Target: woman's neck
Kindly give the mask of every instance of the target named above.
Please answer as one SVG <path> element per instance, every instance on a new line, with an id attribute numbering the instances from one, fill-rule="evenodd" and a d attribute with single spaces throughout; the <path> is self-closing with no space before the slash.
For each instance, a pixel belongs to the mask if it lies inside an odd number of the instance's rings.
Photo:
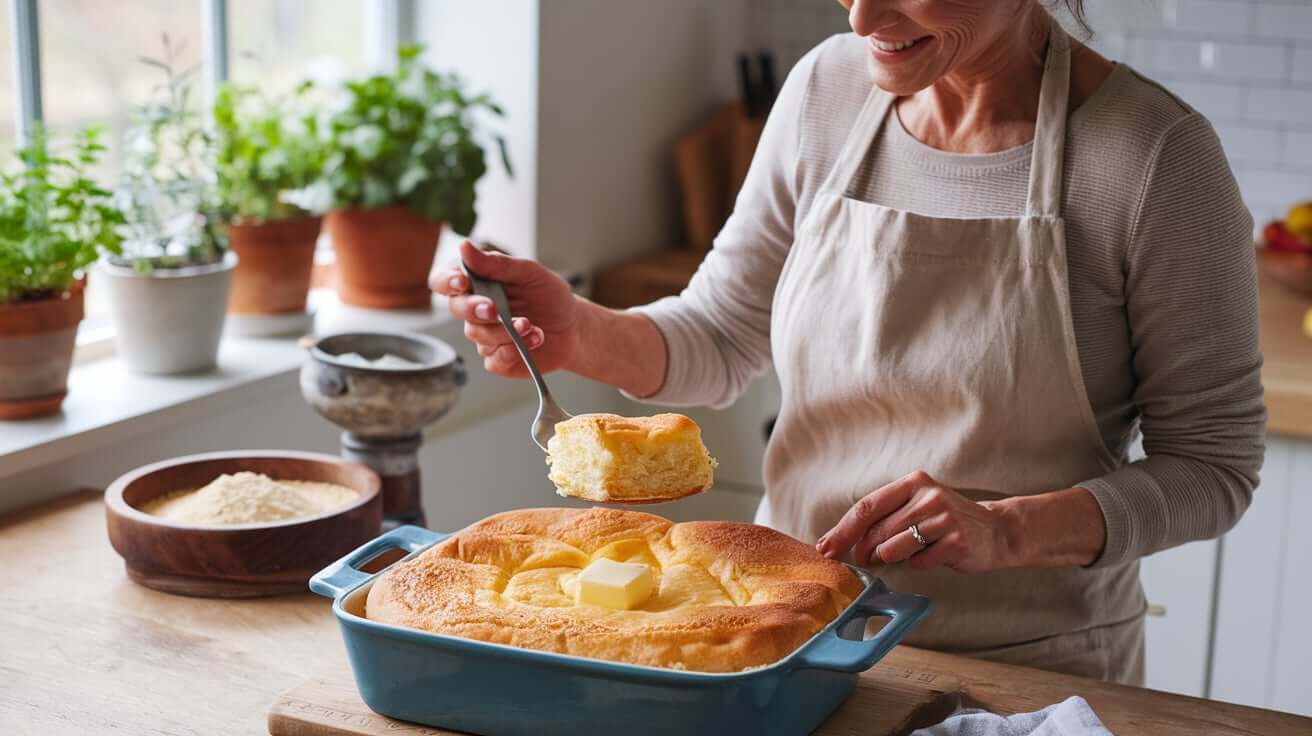
<path id="1" fill-rule="evenodd" d="M 1022 21 L 1017 32 L 1002 34 L 996 41 L 974 58 L 967 60 L 928 88 L 898 100 L 896 109 L 900 120 L 908 132 L 923 143 L 943 151 L 963 153 L 991 153 L 1022 145 L 1033 138 L 1043 71 L 1043 61 L 1050 21 L 1048 14 L 1036 6 Z"/>

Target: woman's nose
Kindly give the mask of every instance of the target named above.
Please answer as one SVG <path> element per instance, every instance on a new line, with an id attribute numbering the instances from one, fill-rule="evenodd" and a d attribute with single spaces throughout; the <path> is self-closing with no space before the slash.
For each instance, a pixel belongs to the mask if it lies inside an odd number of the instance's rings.
<path id="1" fill-rule="evenodd" d="M 899 14 L 896 8 L 898 0 L 851 0 L 849 7 L 849 22 L 854 32 L 859 36 L 866 37 L 884 28 L 890 27 L 896 24 L 899 18 Z"/>

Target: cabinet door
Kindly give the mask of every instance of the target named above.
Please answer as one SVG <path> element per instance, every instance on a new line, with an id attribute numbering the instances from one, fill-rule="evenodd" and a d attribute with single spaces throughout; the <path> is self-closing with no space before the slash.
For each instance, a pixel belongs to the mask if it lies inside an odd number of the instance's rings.
<path id="1" fill-rule="evenodd" d="M 1211 613 L 1216 565 L 1216 541 L 1193 543 L 1162 551 L 1144 559 L 1141 566 L 1143 583 L 1150 608 L 1145 627 L 1146 645 L 1146 685 L 1150 688 L 1194 696 L 1204 696 L 1206 666 L 1211 630 Z"/>
<path id="2" fill-rule="evenodd" d="M 1312 518 L 1312 443 L 1304 442 L 1294 445 L 1288 489 L 1288 511 L 1284 517 L 1284 552 L 1281 566 L 1282 578 L 1279 601 L 1275 617 L 1275 658 L 1272 674 L 1270 707 L 1312 717 L 1312 628 L 1308 624 L 1309 613 L 1312 609 L 1312 532 L 1307 527 Z"/>
<path id="3" fill-rule="evenodd" d="M 1272 667 L 1280 641 L 1277 611 L 1284 583 L 1286 524 L 1291 515 L 1290 502 L 1296 443 L 1269 437 L 1260 483 L 1250 507 L 1237 525 L 1222 541 L 1222 548 L 1211 691 L 1211 698 L 1258 707 L 1271 707 Z"/>

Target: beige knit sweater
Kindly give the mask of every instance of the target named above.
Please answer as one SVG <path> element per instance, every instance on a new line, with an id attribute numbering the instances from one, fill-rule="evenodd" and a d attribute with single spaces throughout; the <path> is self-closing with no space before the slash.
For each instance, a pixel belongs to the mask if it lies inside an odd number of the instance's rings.
<path id="1" fill-rule="evenodd" d="M 1265 412 L 1262 396 L 1252 222 L 1209 121 L 1154 82 L 1119 64 L 1106 82 L 1071 115 L 1065 155 L 1063 200 L 1074 325 L 1084 381 L 1106 445 L 1127 463 L 1110 474 L 1079 484 L 1094 494 L 1107 520 L 1107 542 L 1097 565 L 1115 564 L 1192 540 L 1213 537 L 1232 527 L 1251 501 L 1263 455 Z M 869 91 L 865 43 L 851 33 L 830 38 L 804 57 L 787 77 L 732 215 L 693 281 L 682 294 L 638 309 L 656 322 L 670 349 L 665 385 L 647 401 L 665 404 L 726 406 L 772 363 L 782 375 L 790 370 L 790 355 L 770 355 L 772 293 L 791 243 Z M 940 217 L 1013 216 L 1023 214 L 1031 145 L 983 156 L 940 152 L 915 140 L 891 113 L 847 195 L 866 201 Z M 1141 431 L 1146 458 L 1130 463 L 1126 454 Z"/>

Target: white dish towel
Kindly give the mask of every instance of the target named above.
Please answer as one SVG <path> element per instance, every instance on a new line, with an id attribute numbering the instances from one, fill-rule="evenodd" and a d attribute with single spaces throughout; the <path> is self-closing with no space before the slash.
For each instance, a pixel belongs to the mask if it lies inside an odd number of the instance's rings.
<path id="1" fill-rule="evenodd" d="M 944 722 L 931 727 L 916 730 L 911 736 L 1114 736 L 1104 726 L 1083 697 L 1073 696 L 1068 699 L 1035 712 L 1005 716 L 978 709 L 963 709 L 948 717 Z"/>

